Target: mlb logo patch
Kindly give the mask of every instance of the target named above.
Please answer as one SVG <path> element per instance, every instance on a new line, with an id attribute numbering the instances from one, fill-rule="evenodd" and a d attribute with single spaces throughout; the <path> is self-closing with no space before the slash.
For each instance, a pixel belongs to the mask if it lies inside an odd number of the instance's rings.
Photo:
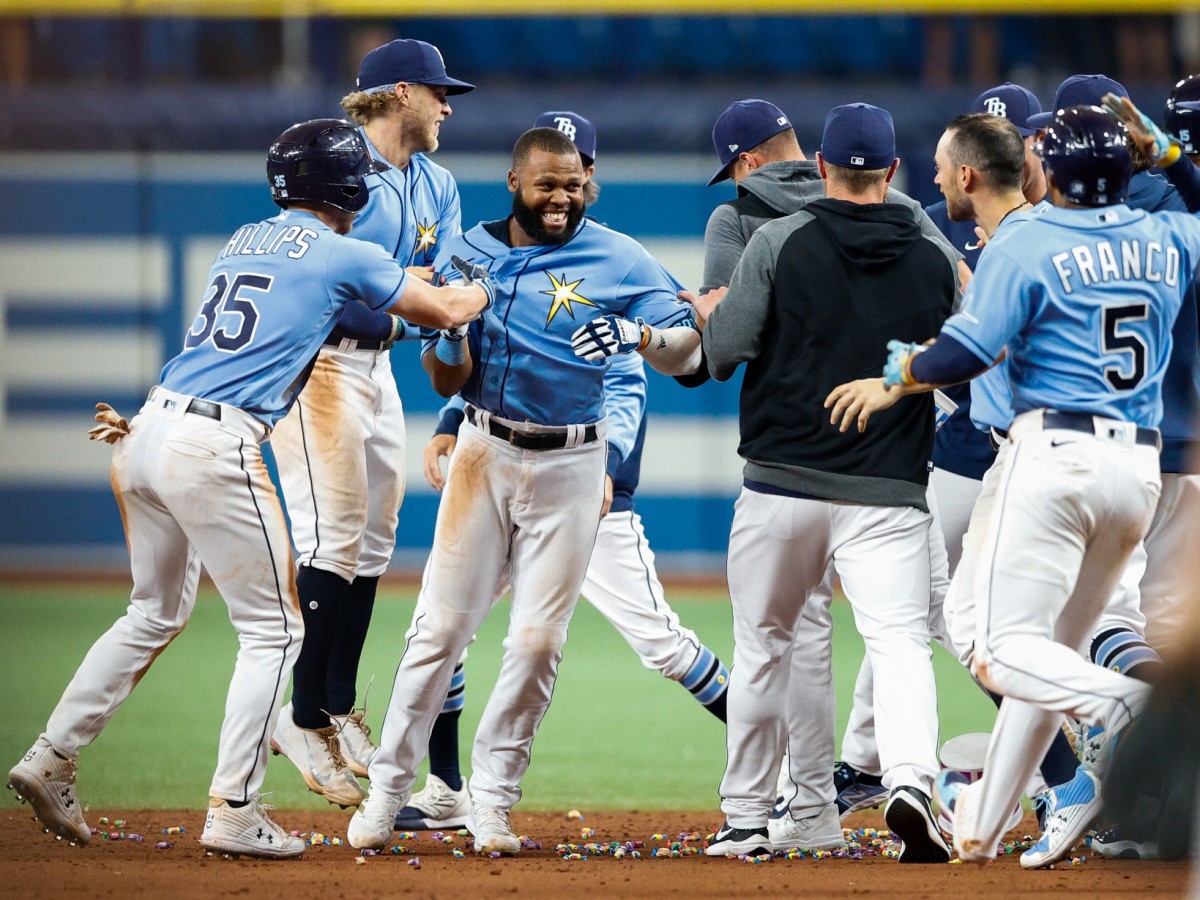
<path id="1" fill-rule="evenodd" d="M 850 156 L 850 164 L 854 166 L 861 166 L 865 164 L 865 159 L 860 156 Z"/>

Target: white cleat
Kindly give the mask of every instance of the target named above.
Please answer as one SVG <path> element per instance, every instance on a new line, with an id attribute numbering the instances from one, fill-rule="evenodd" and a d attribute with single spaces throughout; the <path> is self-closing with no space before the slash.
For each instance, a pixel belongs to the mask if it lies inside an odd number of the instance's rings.
<path id="1" fill-rule="evenodd" d="M 824 850 L 833 850 L 846 847 L 837 805 L 831 803 L 815 815 L 798 819 L 794 817 L 789 809 L 773 812 L 768 821 L 768 833 L 773 850 L 784 851 L 791 849 Z"/>
<path id="2" fill-rule="evenodd" d="M 289 759 L 297 768 L 311 791 L 344 808 L 360 805 L 366 795 L 342 755 L 337 726 L 333 725 L 319 729 L 308 729 L 296 726 L 293 716 L 291 704 L 282 709 L 270 744 L 272 751 Z"/>
<path id="3" fill-rule="evenodd" d="M 370 740 L 370 728 L 364 722 L 364 712 L 355 712 L 344 716 L 330 716 L 331 721 L 338 730 L 338 739 L 343 758 L 354 775 L 364 778 L 368 777 L 368 766 L 378 749 Z"/>
<path id="4" fill-rule="evenodd" d="M 57 839 L 64 839 L 71 843 L 86 844 L 90 841 L 91 831 L 84 818 L 75 793 L 77 755 L 63 758 L 44 738 L 40 738 L 18 763 L 9 771 L 7 784 L 16 794 L 18 800 L 29 802 L 46 833 L 54 833 Z"/>
<path id="5" fill-rule="evenodd" d="M 397 794 L 388 793 L 376 787 L 372 787 L 366 799 L 358 808 L 351 819 L 347 831 L 347 839 L 351 846 L 357 849 L 382 849 L 392 838 L 396 813 L 408 802 L 409 793 Z"/>
<path id="6" fill-rule="evenodd" d="M 503 855 L 516 855 L 521 849 L 520 840 L 511 827 L 509 810 L 486 805 L 476 801 L 472 801 L 470 814 L 467 819 L 466 827 L 474 837 L 474 850 L 478 853 L 489 853 L 497 852 Z"/>
<path id="7" fill-rule="evenodd" d="M 459 791 L 454 791 L 438 776 L 429 774 L 423 789 L 414 794 L 408 804 L 397 814 L 394 827 L 398 830 L 417 830 L 456 829 L 465 827 L 471 808 L 471 802 L 465 779 Z"/>
<path id="8" fill-rule="evenodd" d="M 260 796 L 256 795 L 249 803 L 237 808 L 229 805 L 227 801 L 214 799 L 207 812 L 205 826 L 199 842 L 208 852 L 236 857 L 247 856 L 264 859 L 290 859 L 300 857 L 305 851 L 304 841 L 287 833 L 266 815 L 272 807 L 262 804 Z"/>

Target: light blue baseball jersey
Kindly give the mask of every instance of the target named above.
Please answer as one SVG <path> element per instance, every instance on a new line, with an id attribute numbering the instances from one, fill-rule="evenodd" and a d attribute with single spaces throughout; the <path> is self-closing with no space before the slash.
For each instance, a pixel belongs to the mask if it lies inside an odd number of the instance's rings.
<path id="1" fill-rule="evenodd" d="M 159 382 L 165 389 L 240 408 L 272 426 L 287 410 L 306 380 L 316 354 L 346 303 L 361 300 L 374 309 L 386 309 L 402 295 L 409 277 L 380 246 L 337 234 L 308 211 L 290 210 L 259 223 L 241 226 L 214 261 L 201 307 L 185 338 L 183 351 L 164 366 Z"/>
<path id="2" fill-rule="evenodd" d="M 971 398 L 970 407 L 970 418 L 975 427 L 982 431 L 987 431 L 994 427 L 1001 431 L 1006 431 L 1014 418 L 1011 387 L 1009 382 L 1007 361 L 1003 361 L 969 382 Z M 1029 210 L 1010 214 L 1003 218 L 996 230 L 997 236 L 1009 227 L 1027 221 L 1032 217 L 1038 216 L 1053 208 L 1047 201 L 1041 201 Z M 987 253 L 986 245 L 982 252 Z"/>
<path id="3" fill-rule="evenodd" d="M 365 180 L 369 193 L 368 203 L 356 218 L 353 228 L 354 238 L 378 244 L 403 266 L 431 266 L 442 244 L 461 235 L 461 210 L 458 190 L 452 175 L 445 169 L 422 154 L 412 154 L 408 167 L 401 169 L 394 166 L 381 173 L 368 175 Z M 387 162 L 366 136 L 362 133 L 373 158 Z"/>
<path id="4" fill-rule="evenodd" d="M 1007 346 L 1014 415 L 1040 407 L 1098 414 L 1154 428 L 1162 417 L 1161 384 L 1171 350 L 1171 328 L 1200 256 L 1200 221 L 1179 213 L 1146 214 L 1120 205 L 1091 209 L 1051 209 L 1038 218 L 998 234 L 990 244 L 967 291 L 962 311 L 948 320 L 943 329 L 988 364 Z"/>
<path id="5" fill-rule="evenodd" d="M 589 362 L 574 355 L 570 336 L 584 323 L 610 312 L 631 319 L 639 317 L 659 329 L 692 322 L 692 307 L 676 299 L 681 286 L 634 240 L 586 218 L 566 244 L 511 248 L 507 242 L 507 220 L 480 224 L 443 246 L 434 266 L 450 282 L 462 277 L 448 262 L 453 254 L 488 268 L 496 286 L 496 302 L 469 326 L 468 340 L 475 368 L 460 392 L 466 401 L 505 419 L 555 426 L 596 422 L 605 416 L 603 380 L 608 364 Z M 425 344 L 426 353 L 435 345 L 432 339 Z"/>

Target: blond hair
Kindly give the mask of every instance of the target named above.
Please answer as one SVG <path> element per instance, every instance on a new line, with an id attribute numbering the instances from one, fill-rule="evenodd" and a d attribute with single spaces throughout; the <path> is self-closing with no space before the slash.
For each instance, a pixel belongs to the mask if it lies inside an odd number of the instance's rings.
<path id="1" fill-rule="evenodd" d="M 342 98 L 341 107 L 356 124 L 364 126 L 373 120 L 382 117 L 397 108 L 397 98 L 393 89 L 371 93 L 361 91 L 355 91 Z"/>

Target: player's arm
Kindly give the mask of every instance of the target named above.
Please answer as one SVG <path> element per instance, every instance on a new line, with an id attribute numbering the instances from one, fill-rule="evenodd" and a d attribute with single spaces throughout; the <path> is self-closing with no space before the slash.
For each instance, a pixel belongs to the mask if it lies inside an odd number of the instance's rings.
<path id="1" fill-rule="evenodd" d="M 458 395 L 452 396 L 439 413 L 439 420 L 433 435 L 423 451 L 423 463 L 424 475 L 431 486 L 437 491 L 441 491 L 446 483 L 440 462 L 442 458 L 449 458 L 456 446 L 458 432 L 465 417 L 465 401 Z"/>
<path id="2" fill-rule="evenodd" d="M 704 241 L 704 270 L 700 293 L 705 293 L 730 284 L 733 272 L 746 247 L 746 240 L 743 235 L 740 218 L 735 208 L 728 204 L 721 204 L 712 211 L 706 226 Z"/>
<path id="3" fill-rule="evenodd" d="M 463 326 L 441 332 L 435 337 L 425 342 L 422 353 L 422 365 L 431 380 L 432 387 L 440 396 L 451 397 L 461 389 L 473 371 L 473 359 L 468 338 L 469 326 Z"/>
<path id="4" fill-rule="evenodd" d="M 728 380 L 739 364 L 754 359 L 761 353 L 767 322 L 778 250 L 771 238 L 772 228 L 765 226 L 752 236 L 733 273 L 728 293 L 712 311 L 703 333 L 703 347 L 710 375 L 718 381 Z M 792 232 L 783 232 L 784 237 Z"/>
<path id="5" fill-rule="evenodd" d="M 607 439 L 608 445 L 607 472 L 610 477 L 614 477 L 617 470 L 633 449 L 645 410 L 646 400 L 646 380 L 642 361 L 631 353 L 613 357 L 605 373 L 603 381 L 607 422 Z"/>

